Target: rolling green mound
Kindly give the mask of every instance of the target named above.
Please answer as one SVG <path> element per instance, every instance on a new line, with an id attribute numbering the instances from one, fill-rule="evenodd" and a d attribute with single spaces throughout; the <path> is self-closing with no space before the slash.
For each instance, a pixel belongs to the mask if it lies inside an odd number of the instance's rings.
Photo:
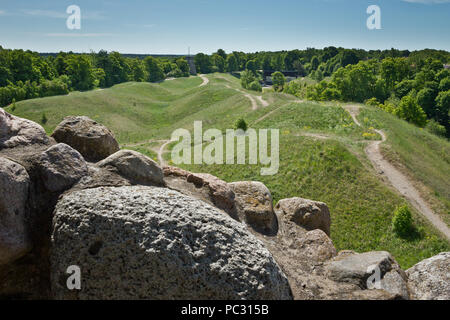
<path id="1" fill-rule="evenodd" d="M 337 249 L 352 249 L 357 251 L 384 250 L 391 252 L 403 268 L 408 268 L 419 261 L 444 251 L 450 251 L 450 244 L 419 214 L 413 210 L 415 230 L 409 238 L 400 238 L 392 232 L 391 223 L 394 210 L 406 202 L 398 193 L 382 181 L 363 151 L 369 141 L 381 139 L 374 129 L 383 129 L 388 138 L 382 149 L 385 156 L 411 178 L 435 211 L 449 224 L 450 216 L 450 143 L 373 107 L 361 106 L 361 112 L 358 118 L 363 127 L 358 127 L 340 103 L 300 102 L 293 96 L 270 92 L 262 94 L 240 89 L 239 80 L 227 74 L 208 75 L 210 83 L 201 87 L 202 80 L 197 77 L 179 79 L 156 84 L 129 82 L 108 89 L 85 92 L 76 92 L 68 95 L 30 100 L 17 103 L 13 113 L 8 106 L 7 111 L 42 124 L 49 134 L 66 115 L 85 115 L 105 125 L 113 131 L 122 147 L 134 149 L 157 159 L 157 153 L 164 140 L 168 140 L 175 129 L 180 128 L 192 129 L 194 120 L 202 120 L 204 129 L 215 128 L 222 130 L 233 128 L 237 119 L 242 118 L 253 128 L 280 128 L 280 166 L 278 174 L 273 176 L 260 176 L 261 165 L 181 165 L 190 171 L 211 173 L 227 181 L 256 180 L 265 183 L 272 192 L 275 202 L 281 199 L 297 196 L 327 202 L 332 214 L 332 225 L 331 236 Z M 258 110 L 252 110 L 252 102 L 245 94 L 251 94 L 258 103 Z M 170 164 L 170 149 L 173 143 L 165 151 L 164 157 Z M 270 104 L 265 108 L 259 100 L 259 95 Z M 43 113 L 48 120 L 44 125 L 41 121 Z"/>

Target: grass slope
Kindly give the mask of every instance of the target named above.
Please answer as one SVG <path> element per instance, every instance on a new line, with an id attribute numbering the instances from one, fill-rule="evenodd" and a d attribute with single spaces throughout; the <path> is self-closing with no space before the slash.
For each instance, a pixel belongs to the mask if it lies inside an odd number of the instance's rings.
<path id="1" fill-rule="evenodd" d="M 49 134 L 66 115 L 86 115 L 109 127 L 115 134 L 121 144 L 144 142 L 131 148 L 146 154 L 155 159 L 160 144 L 154 141 L 144 141 L 169 139 L 172 131 L 178 128 L 192 129 L 194 120 L 203 120 L 204 130 L 213 127 L 223 130 L 233 127 L 237 118 L 245 118 L 249 124 L 256 123 L 255 128 L 280 128 L 280 170 L 276 176 L 260 176 L 260 165 L 181 165 L 186 169 L 214 174 L 227 181 L 256 180 L 264 182 L 273 193 L 274 201 L 290 197 L 298 196 L 326 202 L 332 213 L 332 239 L 338 249 L 352 249 L 357 251 L 380 250 L 390 251 L 404 268 L 410 267 L 417 262 L 443 251 L 450 251 L 450 246 L 418 213 L 414 215 L 416 232 L 407 239 L 398 238 L 391 230 L 392 215 L 396 207 L 405 203 L 402 197 L 379 179 L 364 153 L 367 139 L 379 139 L 371 127 L 381 128 L 387 132 L 388 140 L 384 149 L 388 156 L 404 166 L 430 196 L 435 208 L 439 208 L 442 214 L 448 213 L 449 193 L 449 145 L 447 141 L 437 138 L 375 108 L 364 107 L 360 116 L 363 128 L 354 125 L 349 114 L 337 103 L 295 102 L 296 97 L 270 92 L 259 94 L 241 89 L 237 78 L 224 74 L 208 75 L 211 83 L 201 88 L 201 78 L 179 79 L 158 84 L 140 83 L 125 83 L 109 89 L 18 102 L 14 114 L 40 123 L 43 112 L 49 120 L 44 126 Z M 271 105 L 252 111 L 250 100 L 235 89 L 262 96 Z M 324 140 L 304 135 L 320 134 L 329 138 Z M 166 152 L 165 158 L 170 161 L 170 153 Z M 271 112 L 267 118 L 260 119 Z"/>

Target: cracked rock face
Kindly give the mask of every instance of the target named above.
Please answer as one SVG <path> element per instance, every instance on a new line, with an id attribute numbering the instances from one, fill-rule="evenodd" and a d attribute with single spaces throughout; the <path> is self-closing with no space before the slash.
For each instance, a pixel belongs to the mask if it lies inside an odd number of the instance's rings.
<path id="1" fill-rule="evenodd" d="M 0 250 L 0 266 L 12 262 L 25 254 L 32 247 L 26 234 L 26 205 L 28 196 L 30 180 L 29 176 L 25 169 L 20 165 L 5 158 L 0 157 Z"/>
<path id="2" fill-rule="evenodd" d="M 258 230 L 269 232 L 274 231 L 276 227 L 276 217 L 273 210 L 272 196 L 268 188 L 263 183 L 254 181 L 244 181 L 231 183 L 229 185 L 235 194 L 236 205 L 240 220 L 245 221 L 251 226 Z"/>
<path id="3" fill-rule="evenodd" d="M 245 227 L 216 208 L 172 190 L 154 187 L 126 186 L 127 187 L 89 189 L 71 193 L 62 198 L 55 209 L 51 254 L 52 291 L 57 299 L 270 299 L 292 299 L 287 279 L 263 244 L 247 231 Z M 82 291 L 73 292 L 66 289 L 67 267 L 77 265 L 81 270 Z"/>
<path id="4" fill-rule="evenodd" d="M 423 300 L 450 300 L 450 252 L 445 252 L 420 262 L 406 271 L 408 278 L 408 284 L 411 290 L 414 299 Z"/>
<path id="5" fill-rule="evenodd" d="M 224 211 L 234 219 L 239 220 L 238 214 L 236 208 L 235 195 L 228 183 L 216 177 L 209 174 L 199 173 L 194 173 L 175 167 L 167 166 L 163 168 L 165 178 L 164 179 L 168 187 L 189 196 L 206 202 Z"/>
<path id="6" fill-rule="evenodd" d="M 275 208 L 276 213 L 283 216 L 286 219 L 291 221 L 308 230 L 320 229 L 330 236 L 331 216 L 328 206 L 324 203 L 296 197 L 297 198 L 284 199 L 279 201 Z"/>
<path id="7" fill-rule="evenodd" d="M 342 254 L 326 264 L 326 271 L 329 278 L 337 282 L 341 282 L 353 284 L 358 286 L 362 289 L 382 289 L 396 297 L 403 299 L 409 299 L 409 292 L 407 286 L 405 273 L 400 268 L 389 252 L 381 251 L 375 251 L 359 254 Z M 377 273 L 379 277 L 379 282 L 377 285 L 375 276 Z M 374 271 L 376 267 L 379 271 Z"/>

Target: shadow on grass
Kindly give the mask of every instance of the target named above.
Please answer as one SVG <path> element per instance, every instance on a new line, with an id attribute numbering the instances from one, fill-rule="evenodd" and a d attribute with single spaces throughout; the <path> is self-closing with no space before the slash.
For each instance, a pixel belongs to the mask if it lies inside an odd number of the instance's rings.
<path id="1" fill-rule="evenodd" d="M 422 228 L 418 228 L 415 226 L 411 226 L 407 231 L 400 233 L 397 232 L 396 235 L 400 238 L 409 242 L 419 241 L 420 240 L 424 238 L 425 234 L 424 230 Z"/>

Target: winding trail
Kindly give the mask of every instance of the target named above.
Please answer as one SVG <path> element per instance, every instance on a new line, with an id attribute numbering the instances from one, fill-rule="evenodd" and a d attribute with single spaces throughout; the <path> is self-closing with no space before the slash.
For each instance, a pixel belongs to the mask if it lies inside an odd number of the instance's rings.
<path id="1" fill-rule="evenodd" d="M 170 140 L 165 140 L 165 143 L 161 145 L 161 146 L 158 151 L 157 158 L 158 156 L 158 161 L 161 167 L 164 167 L 166 164 L 163 158 L 163 155 L 165 147 L 172 141 Z"/>
<path id="2" fill-rule="evenodd" d="M 417 189 L 413 185 L 412 181 L 405 175 L 396 168 L 388 161 L 383 156 L 380 150 L 380 145 L 387 140 L 386 134 L 380 130 L 374 130 L 383 138 L 381 140 L 370 142 L 365 151 L 367 156 L 372 163 L 374 167 L 379 173 L 387 178 L 392 186 L 406 198 L 409 203 L 413 206 L 424 216 L 450 241 L 450 230 L 446 223 L 432 210 L 428 204 L 422 197 Z M 352 117 L 355 123 L 359 126 L 361 125 L 357 118 L 359 111 L 359 106 L 355 105 L 348 105 L 344 107 Z"/>
<path id="3" fill-rule="evenodd" d="M 208 84 L 209 83 L 209 79 L 205 76 L 207 75 L 201 74 L 198 76 L 204 81 L 198 86 L 201 87 L 202 87 Z"/>

